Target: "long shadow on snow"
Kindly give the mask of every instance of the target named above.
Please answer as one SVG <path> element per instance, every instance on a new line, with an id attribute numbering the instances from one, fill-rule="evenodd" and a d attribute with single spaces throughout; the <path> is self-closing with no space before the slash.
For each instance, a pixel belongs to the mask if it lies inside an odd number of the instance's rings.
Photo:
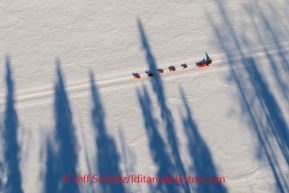
<path id="1" fill-rule="evenodd" d="M 143 113 L 145 126 L 149 141 L 149 146 L 152 153 L 153 160 L 157 164 L 158 168 L 157 176 L 161 177 L 165 177 L 166 175 L 170 176 L 174 176 L 176 170 L 174 165 L 171 160 L 170 154 L 166 151 L 165 143 L 162 138 L 157 128 L 157 122 L 153 116 L 152 113 L 151 109 L 152 107 L 151 100 L 148 94 L 147 89 L 146 87 L 143 87 L 143 94 L 138 91 L 138 96 L 140 105 Z M 170 185 L 169 185 L 164 182 L 165 183 L 158 183 L 156 189 L 160 192 L 166 193 L 170 193 L 181 192 L 179 191 L 180 187 L 179 184 L 174 183 Z M 151 192 L 156 192 L 153 188 Z"/>
<path id="2" fill-rule="evenodd" d="M 280 167 L 273 148 L 270 142 L 265 141 L 273 136 L 277 142 L 282 153 L 288 164 L 289 154 L 289 137 L 288 128 L 284 120 L 282 113 L 278 104 L 276 100 L 270 91 L 265 81 L 262 77 L 256 65 L 257 65 L 252 58 L 247 59 L 247 64 L 251 64 L 245 66 L 246 70 L 249 75 L 250 81 L 254 83 L 253 86 L 256 93 L 256 96 L 259 100 L 264 112 L 264 116 L 267 118 L 266 125 L 256 127 L 255 131 L 267 157 L 270 165 L 274 174 L 277 184 L 281 192 L 287 192 L 289 191 L 287 182 L 282 183 L 283 180 L 286 179 Z M 255 109 L 251 109 L 254 117 L 258 122 L 260 119 L 259 112 Z M 260 123 L 257 125 L 261 125 Z"/>
<path id="3" fill-rule="evenodd" d="M 182 120 L 189 143 L 188 147 L 191 156 L 193 160 L 195 172 L 194 174 L 198 177 L 202 177 L 203 181 L 207 177 L 219 177 L 215 168 L 212 157 L 210 151 L 202 137 L 199 132 L 197 126 L 192 117 L 192 114 L 184 93 L 182 89 L 179 91 L 181 92 L 182 100 L 184 104 L 186 111 L 186 116 Z M 201 193 L 217 192 L 218 193 L 226 193 L 227 191 L 225 186 L 219 182 L 220 183 L 197 183 L 197 187 L 196 192 Z"/>
<path id="4" fill-rule="evenodd" d="M 121 181 L 117 182 L 119 179 L 115 176 L 121 176 L 119 165 L 120 158 L 119 157 L 114 139 L 108 135 L 107 130 L 105 123 L 105 113 L 102 105 L 101 100 L 96 87 L 93 74 L 90 72 L 91 89 L 91 93 L 93 104 L 93 108 L 91 114 L 93 125 L 97 133 L 97 137 L 96 141 L 98 150 L 97 152 L 98 170 L 99 174 L 102 178 L 102 180 L 105 180 L 105 175 L 107 178 L 107 180 L 112 180 L 112 182 L 108 181 L 107 183 L 101 183 L 102 188 L 104 193 L 126 193 L 125 188 L 121 182 Z"/>
<path id="5" fill-rule="evenodd" d="M 21 193 L 23 192 L 22 188 L 22 184 L 21 175 L 19 167 L 19 153 L 20 149 L 17 141 L 18 119 L 14 104 L 15 104 L 14 93 L 14 82 L 12 78 L 12 74 L 10 66 L 10 61 L 8 57 L 6 59 L 6 72 L 7 70 L 6 77 L 7 92 L 6 101 L 6 106 L 4 118 L 4 155 L 5 163 L 7 166 L 7 182 L 5 188 L 5 192 L 12 193 Z"/>
<path id="6" fill-rule="evenodd" d="M 180 155 L 178 147 L 178 144 L 175 131 L 174 121 L 171 113 L 168 107 L 167 107 L 162 80 L 161 80 L 160 76 L 156 75 L 151 80 L 152 85 L 154 93 L 156 94 L 161 111 L 161 116 L 165 125 L 166 128 L 168 141 L 170 142 L 170 146 L 172 153 L 176 169 L 177 174 L 181 176 L 186 176 L 186 174 Z M 153 72 L 153 73 L 157 72 L 157 68 L 156 63 L 154 57 L 151 52 L 142 24 L 140 20 L 138 20 L 138 27 L 140 32 L 140 36 L 142 44 L 143 49 L 145 50 L 147 63 L 148 63 L 149 71 Z M 190 192 L 188 184 L 183 184 L 183 188 L 185 192 Z"/>
<path id="7" fill-rule="evenodd" d="M 244 5 L 244 9 L 247 11 L 247 15 L 251 17 L 250 18 L 254 27 L 255 33 L 258 34 L 257 37 L 258 41 L 262 44 L 265 54 L 266 52 L 266 57 L 269 61 L 271 65 L 272 71 L 273 72 L 277 82 L 277 86 L 279 87 L 279 90 L 283 95 L 289 103 L 289 90 L 287 82 L 288 82 L 288 75 L 283 81 L 281 72 L 284 73 L 284 72 L 289 73 L 289 64 L 284 52 L 284 46 L 282 45 L 283 39 L 280 40 L 280 36 L 285 36 L 289 37 L 286 33 L 279 32 L 275 30 L 271 30 L 275 28 L 269 21 L 269 19 L 261 8 L 255 0 L 254 2 L 254 7 L 258 7 L 257 8 L 259 14 L 255 13 L 256 9 L 252 8 L 252 5 Z M 277 48 L 277 55 L 274 53 L 270 53 L 270 49 L 266 45 L 264 41 L 269 41 L 267 40 L 271 40 Z M 271 8 L 265 11 L 272 13 L 270 14 L 276 16 L 280 10 L 275 10 L 274 6 L 271 3 L 266 6 Z M 260 23 L 257 23 L 254 18 L 256 17 L 260 17 L 261 21 Z M 277 27 L 281 32 L 285 25 Z M 248 44 L 247 47 L 251 47 Z M 266 35 L 264 35 L 264 30 L 265 32 Z M 273 18 L 276 19 L 278 18 Z M 277 61 L 280 60 L 282 61 Z"/>
<path id="8" fill-rule="evenodd" d="M 240 101 L 243 107 L 242 109 L 249 121 L 250 125 L 257 137 L 260 147 L 258 150 L 259 154 L 263 154 L 272 170 L 278 192 L 288 192 L 289 190 L 285 175 L 281 168 L 279 166 L 280 162 L 277 158 L 276 148 L 273 147 L 272 140 L 267 141 L 273 137 L 274 137 L 275 141 L 279 146 L 281 152 L 288 164 L 288 151 L 289 147 L 288 128 L 286 124 L 280 108 L 277 101 L 271 92 L 265 80 L 260 73 L 255 60 L 251 57 L 246 57 L 242 51 L 239 41 L 230 21 L 227 13 L 222 2 L 218 2 L 217 4 L 220 13 L 223 19 L 223 26 L 216 26 L 211 17 L 209 16 L 211 23 L 214 28 L 216 36 L 220 43 L 221 48 L 226 54 L 228 61 L 231 66 L 231 71 L 232 77 L 238 88 L 240 93 Z M 238 70 L 234 69 L 233 65 L 236 64 L 232 57 L 233 57 L 233 49 L 237 49 L 238 53 L 241 57 L 241 64 L 245 67 L 245 71 Z M 248 84 L 248 80 L 255 90 L 253 97 L 247 95 L 246 90 L 250 90 L 247 86 Z M 256 107 L 256 100 L 262 109 Z M 268 30 L 268 23 L 264 22 Z M 246 75 L 250 78 L 245 80 Z M 248 42 L 246 39 L 242 41 Z M 263 120 L 267 120 L 265 124 Z M 279 45 L 276 45 L 280 50 Z M 277 44 L 275 39 L 275 44 Z"/>
<path id="9" fill-rule="evenodd" d="M 55 99 L 54 103 L 55 123 L 55 137 L 54 141 L 47 141 L 47 150 L 46 171 L 45 188 L 45 192 L 50 193 L 52 192 L 57 193 L 64 192 L 75 193 L 79 192 L 78 183 L 73 183 L 73 180 L 76 174 L 77 160 L 76 145 L 77 143 L 75 133 L 75 127 L 73 123 L 72 114 L 64 82 L 62 73 L 60 68 L 60 64 L 57 60 L 57 75 L 58 81 L 55 86 Z M 72 180 L 68 183 L 63 182 L 63 176 L 69 174 Z"/>
<path id="10" fill-rule="evenodd" d="M 253 58 L 248 59 L 250 60 L 246 60 L 246 64 L 248 64 L 250 64 L 250 68 L 246 65 L 245 68 L 249 76 L 252 83 L 258 83 L 252 85 L 255 89 L 257 97 L 261 103 L 261 104 L 266 113 L 267 111 L 268 123 L 271 128 L 269 132 L 273 132 L 273 133 L 276 138 L 280 148 L 289 166 L 289 135 L 288 128 L 282 115 L 281 110 L 276 100 L 269 90 L 269 88 L 259 72 L 257 64 Z M 281 65 L 274 59 L 274 55 L 270 53 L 268 49 L 265 45 L 262 39 L 261 29 L 257 27 L 258 25 L 253 19 L 252 13 L 248 10 L 249 6 L 245 7 L 249 16 L 250 15 L 255 28 L 255 31 L 258 35 L 259 40 L 262 44 L 267 57 L 271 65 L 277 82 L 279 87 L 280 92 L 282 92 L 284 97 L 288 102 L 288 84 L 282 80 L 280 72 L 288 71 L 288 63 L 276 34 L 276 32 L 271 30 L 272 29 L 271 25 L 262 10 L 259 6 L 255 1 L 254 5 L 259 8 L 262 20 L 262 24 L 266 30 L 270 34 L 269 36 L 277 47 L 278 51 L 278 58 L 281 58 Z"/>

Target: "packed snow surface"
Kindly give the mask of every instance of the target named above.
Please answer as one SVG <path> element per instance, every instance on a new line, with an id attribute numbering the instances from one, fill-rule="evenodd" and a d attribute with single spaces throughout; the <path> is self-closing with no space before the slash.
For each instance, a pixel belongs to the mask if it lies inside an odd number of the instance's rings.
<path id="1" fill-rule="evenodd" d="M 289 3 L 284 0 L 242 0 L 192 0 L 103 1 L 58 1 L 2 0 L 0 4 L 0 62 L 0 130 L 1 134 L 0 163 L 0 191 L 6 193 L 73 192 L 136 193 L 144 192 L 193 193 L 235 193 L 252 192 L 256 193 L 289 192 L 289 21 Z M 92 175 L 102 176 L 121 176 L 125 177 L 141 175 L 147 177 L 224 177 L 226 183 L 176 183 L 168 184 L 163 182 L 143 183 L 94 183 Z M 198 68 L 195 63 L 206 57 L 205 52 L 214 60 L 209 67 Z M 145 70 L 154 73 L 154 77 L 147 77 Z M 175 66 L 176 72 L 169 72 L 168 66 Z M 164 69 L 164 74 L 158 75 L 156 69 Z M 138 73 L 142 78 L 134 79 L 133 73 Z M 188 67 L 183 70 L 184 62 Z M 77 183 L 73 182 L 77 175 Z"/>

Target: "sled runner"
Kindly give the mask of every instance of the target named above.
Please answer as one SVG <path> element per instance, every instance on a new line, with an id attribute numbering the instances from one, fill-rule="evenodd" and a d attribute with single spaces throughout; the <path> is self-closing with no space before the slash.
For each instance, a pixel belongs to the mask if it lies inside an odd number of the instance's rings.
<path id="1" fill-rule="evenodd" d="M 198 62 L 196 62 L 196 65 L 199 67 L 209 66 L 212 62 L 212 60 L 206 52 L 206 59 L 204 59 Z"/>

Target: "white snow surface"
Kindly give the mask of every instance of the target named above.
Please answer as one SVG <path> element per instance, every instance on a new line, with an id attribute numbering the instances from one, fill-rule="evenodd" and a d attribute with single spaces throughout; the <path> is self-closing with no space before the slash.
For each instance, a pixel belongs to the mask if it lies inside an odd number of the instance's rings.
<path id="1" fill-rule="evenodd" d="M 84 192 L 133 193 L 148 192 L 253 193 L 289 192 L 289 21 L 289 2 L 284 0 L 241 0 L 160 0 L 64 1 L 1 0 L 0 7 L 0 114 L 1 143 L 0 154 L 0 191 L 17 193 L 62 192 Z M 196 183 L 176 183 L 169 185 L 165 183 L 93 183 L 92 174 L 130 176 L 168 176 L 224 177 L 227 182 L 214 184 Z M 90 183 L 63 182 L 65 174 L 80 176 L 90 173 Z M 212 66 L 199 68 L 194 63 L 203 59 L 207 51 L 213 61 Z M 145 73 L 146 69 L 153 72 L 158 68 L 165 69 L 164 74 L 148 78 Z M 174 65 L 178 71 L 170 74 L 168 67 Z M 141 79 L 136 81 L 131 73 L 140 73 Z M 186 70 L 181 67 L 184 62 L 189 66 Z"/>

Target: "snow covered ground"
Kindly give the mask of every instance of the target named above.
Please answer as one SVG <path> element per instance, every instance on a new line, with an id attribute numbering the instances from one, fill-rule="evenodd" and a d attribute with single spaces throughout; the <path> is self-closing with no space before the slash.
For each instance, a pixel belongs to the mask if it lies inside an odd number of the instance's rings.
<path id="1" fill-rule="evenodd" d="M 60 192 L 106 192 L 110 193 L 141 192 L 194 192 L 203 193 L 252 192 L 256 193 L 289 192 L 289 55 L 289 43 L 288 2 L 284 0 L 269 1 L 243 0 L 202 0 L 112 1 L 24 1 L 2 0 L 0 4 L 0 62 L 0 129 L 1 133 L 0 164 L 0 191 L 17 193 Z M 92 174 L 112 176 L 118 175 L 123 176 L 168 176 L 225 177 L 226 182 L 213 184 L 199 183 L 174 183 L 170 185 L 163 183 L 93 183 Z M 213 58 L 213 65 L 198 69 L 194 63 L 205 58 L 205 51 Z M 165 74 L 151 78 L 146 77 L 145 70 L 155 71 L 163 67 Z M 90 182 L 72 183 L 75 175 L 83 177 L 90 173 Z M 167 68 L 173 64 L 178 70 L 170 74 Z M 135 81 L 131 73 L 139 73 L 142 78 Z M 68 174 L 72 180 L 65 183 L 63 178 Z M 189 67 L 183 71 L 181 63 L 186 63 Z"/>

